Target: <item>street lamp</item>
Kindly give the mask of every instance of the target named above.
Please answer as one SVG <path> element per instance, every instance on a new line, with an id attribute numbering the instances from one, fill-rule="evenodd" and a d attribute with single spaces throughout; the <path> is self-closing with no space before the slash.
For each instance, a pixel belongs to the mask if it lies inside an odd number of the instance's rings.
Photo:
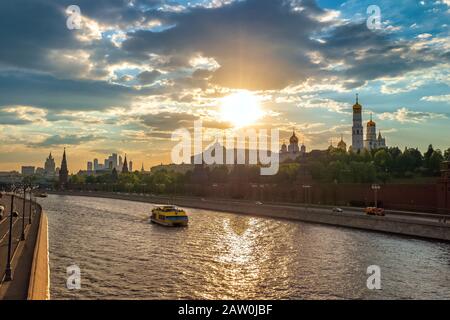
<path id="1" fill-rule="evenodd" d="M 22 220 L 22 231 L 20 240 L 23 241 L 25 240 L 25 220 L 26 202 L 26 192 L 30 190 L 25 184 L 23 187 L 23 203 Z M 30 205 L 31 207 L 31 202 Z"/>
<path id="2" fill-rule="evenodd" d="M 309 210 L 308 209 L 308 199 L 307 201 L 308 190 L 312 187 L 309 185 L 302 185 L 302 187 L 304 190 L 304 195 L 305 207 L 305 211 Z"/>
<path id="3" fill-rule="evenodd" d="M 378 206 L 378 198 L 377 200 L 378 190 L 382 189 L 381 188 L 381 186 L 377 184 L 373 184 L 371 188 L 372 188 L 373 191 L 374 189 L 374 198 L 375 208 L 379 207 Z"/>
<path id="4" fill-rule="evenodd" d="M 14 209 L 14 198 L 16 190 L 15 185 L 14 187 L 13 185 L 11 194 L 10 215 L 8 241 L 7 259 L 7 263 L 5 273 L 5 281 L 11 281 L 13 278 L 11 267 L 11 256 L 12 246 L 13 218 L 15 214 Z"/>

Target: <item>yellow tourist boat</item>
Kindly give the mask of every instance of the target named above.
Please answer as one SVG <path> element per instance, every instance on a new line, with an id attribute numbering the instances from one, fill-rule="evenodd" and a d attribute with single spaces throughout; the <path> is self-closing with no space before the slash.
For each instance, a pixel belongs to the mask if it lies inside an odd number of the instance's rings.
<path id="1" fill-rule="evenodd" d="M 156 207 L 152 210 L 152 214 L 150 220 L 151 222 L 159 224 L 165 226 L 176 227 L 180 227 L 187 226 L 189 219 L 185 211 L 174 206 L 163 206 L 159 207 Z"/>

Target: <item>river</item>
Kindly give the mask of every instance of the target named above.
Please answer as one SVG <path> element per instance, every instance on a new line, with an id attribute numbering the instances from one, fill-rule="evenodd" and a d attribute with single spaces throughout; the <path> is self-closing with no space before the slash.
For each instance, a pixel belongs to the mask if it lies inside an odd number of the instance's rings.
<path id="1" fill-rule="evenodd" d="M 49 218 L 49 244 L 52 299 L 450 299 L 450 244 L 379 233 L 299 222 L 193 209 L 187 209 L 190 216 L 190 227 L 173 229 L 150 224 L 148 218 L 153 205 L 130 201 L 85 197 L 51 195 L 39 200 Z M 367 285 L 367 267 L 375 264 L 381 268 L 381 290 L 368 290 Z M 81 272 L 81 289 L 70 290 L 66 287 L 67 267 L 77 265 Z"/>

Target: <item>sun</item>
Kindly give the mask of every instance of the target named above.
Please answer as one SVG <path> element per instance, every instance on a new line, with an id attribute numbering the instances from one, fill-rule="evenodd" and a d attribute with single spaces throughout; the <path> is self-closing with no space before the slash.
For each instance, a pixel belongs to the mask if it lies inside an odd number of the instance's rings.
<path id="1" fill-rule="evenodd" d="M 254 123 L 258 120 L 263 116 L 263 112 L 260 105 L 258 97 L 250 92 L 246 91 L 240 91 L 229 95 L 221 99 L 220 104 L 220 112 L 221 120 L 226 121 L 232 123 L 234 127 L 238 128 L 247 126 Z"/>

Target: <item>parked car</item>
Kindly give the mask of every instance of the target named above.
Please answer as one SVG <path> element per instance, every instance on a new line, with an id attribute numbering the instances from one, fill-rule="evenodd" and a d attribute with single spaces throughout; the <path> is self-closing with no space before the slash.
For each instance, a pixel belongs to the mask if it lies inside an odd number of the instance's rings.
<path id="1" fill-rule="evenodd" d="M 335 213 L 343 213 L 343 209 L 336 207 L 331 210 Z"/>
<path id="2" fill-rule="evenodd" d="M 365 213 L 368 215 L 381 216 L 385 216 L 385 212 L 383 208 L 370 207 L 366 207 L 368 208 L 365 208 Z"/>

